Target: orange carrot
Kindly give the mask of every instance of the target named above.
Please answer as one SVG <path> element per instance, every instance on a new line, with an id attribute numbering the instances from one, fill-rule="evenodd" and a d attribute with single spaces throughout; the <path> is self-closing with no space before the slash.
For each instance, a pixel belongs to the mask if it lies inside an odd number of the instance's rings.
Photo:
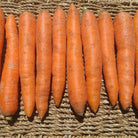
<path id="1" fill-rule="evenodd" d="M 52 71 L 52 90 L 55 103 L 56 106 L 60 106 L 59 105 L 61 101 L 65 86 L 65 78 L 66 72 L 65 68 L 66 64 L 66 22 L 65 13 L 59 6 L 54 13 L 53 22 L 53 54 Z"/>
<path id="2" fill-rule="evenodd" d="M 136 54 L 135 52 L 136 56 L 135 54 L 136 69 L 136 84 L 134 92 L 133 100 L 136 108 L 138 109 L 138 10 L 135 15 L 133 20 L 134 22 L 135 35 L 136 41 Z"/>
<path id="3" fill-rule="evenodd" d="M 2 74 L 0 89 L 0 108 L 2 112 L 3 115 L 6 116 L 14 115 L 18 108 L 18 90 L 19 72 L 19 60 L 18 35 L 17 27 L 15 19 L 13 15 L 9 15 L 7 18 L 6 23 L 6 27 L 5 25 L 6 31 L 6 37 L 7 43 L 6 54 L 3 71 Z"/>
<path id="4" fill-rule="evenodd" d="M 23 99 L 24 106 L 26 115 L 29 117 L 32 115 L 34 109 L 35 103 L 35 34 L 36 36 L 35 32 L 36 24 L 35 18 L 33 14 L 28 12 L 25 12 L 21 14 L 19 18 L 19 51 L 20 67 L 20 71 L 21 87 Z"/>
<path id="5" fill-rule="evenodd" d="M 52 30 L 51 25 L 51 15 L 46 11 L 42 11 L 38 16 L 37 20 L 36 31 L 36 38 L 37 56 L 37 69 L 36 86 L 36 105 L 39 115 L 40 118 L 42 119 L 47 111 L 48 107 L 48 102 L 50 90 L 51 75 L 52 61 L 52 55 L 51 38 L 52 33 L 51 35 Z"/>
<path id="6" fill-rule="evenodd" d="M 134 70 L 135 52 L 135 39 L 134 30 L 133 21 L 131 17 L 128 13 L 122 12 L 115 16 L 114 23 L 115 37 L 117 49 L 117 68 L 118 74 L 119 92 L 119 98 L 121 105 L 124 110 L 128 109 L 128 108 L 131 104 L 132 100 L 132 96 L 134 89 Z"/>
<path id="7" fill-rule="evenodd" d="M 97 112 L 98 106 L 99 108 L 100 98 L 101 84 L 102 66 L 102 57 L 101 52 L 100 39 L 98 27 L 97 21 L 95 16 L 91 11 L 87 10 L 85 10 L 82 16 L 81 24 L 82 38 L 84 54 L 85 62 L 86 79 L 87 85 L 88 101 L 90 108 L 94 111 L 92 112 Z"/>
<path id="8" fill-rule="evenodd" d="M 1 75 L 1 62 L 2 52 L 4 41 L 4 32 L 5 20 L 5 16 L 2 10 L 0 8 L 0 77 Z"/>
<path id="9" fill-rule="evenodd" d="M 80 30 L 80 21 L 79 12 L 73 4 L 71 4 L 68 12 L 67 21 L 67 72 L 68 90 L 70 103 L 74 110 L 78 115 L 82 116 L 84 112 L 86 103 L 87 101 L 87 97 L 86 84 L 85 79 L 83 66 L 82 51 L 81 35 Z"/>
<path id="10" fill-rule="evenodd" d="M 107 90 L 109 98 L 110 101 L 113 106 L 115 105 L 118 99 L 118 81 L 117 76 L 116 61 L 115 57 L 114 42 L 114 30 L 111 17 L 109 13 L 105 12 L 104 12 L 100 14 L 98 22 L 99 24 L 100 37 L 101 41 L 102 53 L 103 69 L 103 73 Z"/>

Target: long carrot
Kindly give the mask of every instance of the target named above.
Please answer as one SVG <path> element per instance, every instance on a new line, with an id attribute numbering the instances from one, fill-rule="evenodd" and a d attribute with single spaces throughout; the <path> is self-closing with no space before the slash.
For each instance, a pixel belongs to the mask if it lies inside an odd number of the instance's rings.
<path id="1" fill-rule="evenodd" d="M 0 89 L 0 107 L 1 111 L 4 116 L 9 116 L 14 115 L 18 108 L 18 90 L 19 72 L 19 58 L 18 35 L 17 27 L 15 19 L 13 15 L 12 14 L 7 17 L 6 24 L 5 29 L 6 27 L 6 37 L 7 43 L 6 54 L 3 71 L 2 74 Z"/>
<path id="2" fill-rule="evenodd" d="M 35 32 L 36 24 L 35 18 L 33 14 L 28 12 L 25 12 L 21 14 L 19 18 L 19 50 L 20 70 L 21 89 L 22 91 L 23 101 L 26 115 L 29 117 L 32 115 L 34 109 L 35 103 L 35 34 L 36 36 Z"/>
<path id="3" fill-rule="evenodd" d="M 2 51 L 4 43 L 4 32 L 5 20 L 5 16 L 2 10 L 0 8 L 0 77 L 1 75 L 1 63 Z"/>
<path id="4" fill-rule="evenodd" d="M 36 32 L 36 38 L 37 56 L 37 69 L 36 86 L 36 105 L 39 115 L 40 118 L 42 119 L 47 111 L 48 107 L 48 102 L 50 90 L 51 75 L 52 65 L 52 55 L 51 38 L 52 33 L 51 22 L 51 16 L 47 11 L 44 11 L 40 12 L 37 19 Z"/>
<path id="5" fill-rule="evenodd" d="M 133 20 L 134 22 L 135 35 L 136 41 L 136 54 L 135 52 L 136 56 L 135 54 L 136 69 L 136 84 L 134 92 L 133 100 L 136 108 L 138 109 L 138 10 L 135 15 Z"/>
<path id="6" fill-rule="evenodd" d="M 119 98 L 121 105 L 124 110 L 128 109 L 128 108 L 131 104 L 132 100 L 132 96 L 134 89 L 134 70 L 135 52 L 135 39 L 134 32 L 133 21 L 131 17 L 128 13 L 122 12 L 115 16 L 114 23 L 115 37 L 117 49 L 117 68 L 118 74 L 119 92 Z"/>
<path id="7" fill-rule="evenodd" d="M 59 105 L 61 101 L 65 86 L 65 82 L 66 68 L 65 70 L 66 62 L 66 22 L 65 13 L 62 9 L 61 7 L 58 7 L 55 12 L 54 14 L 53 21 L 53 54 L 52 71 L 52 90 L 55 103 L 56 106 L 60 106 Z"/>
<path id="8" fill-rule="evenodd" d="M 113 106 L 115 105 L 118 99 L 118 81 L 117 74 L 116 61 L 115 57 L 114 42 L 114 30 L 112 20 L 110 14 L 106 12 L 104 12 L 100 14 L 98 22 L 99 23 L 99 27 L 101 43 L 102 51 L 103 73 L 107 90 L 109 98 L 110 101 Z"/>
<path id="9" fill-rule="evenodd" d="M 68 12 L 67 21 L 67 75 L 68 87 L 68 91 L 70 103 L 74 110 L 78 115 L 82 116 L 84 112 L 86 103 L 87 101 L 87 95 L 85 79 L 83 66 L 82 51 L 81 35 L 80 30 L 80 21 L 79 12 L 73 4 L 71 4 Z"/>
<path id="10" fill-rule="evenodd" d="M 100 101 L 101 82 L 102 68 L 102 59 L 100 42 L 100 38 L 98 26 L 97 21 L 95 16 L 91 11 L 87 10 L 85 10 L 82 16 L 81 24 L 82 38 L 84 54 L 85 62 L 86 79 L 87 84 L 88 100 L 89 105 L 91 109 L 95 112 L 97 111 Z"/>

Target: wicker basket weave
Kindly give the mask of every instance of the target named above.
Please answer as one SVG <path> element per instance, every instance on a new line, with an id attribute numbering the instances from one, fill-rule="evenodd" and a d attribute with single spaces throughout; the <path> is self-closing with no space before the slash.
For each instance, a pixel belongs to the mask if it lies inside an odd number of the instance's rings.
<path id="1" fill-rule="evenodd" d="M 129 112 L 123 113 L 120 108 L 119 104 L 114 108 L 110 105 L 104 85 L 104 81 L 102 81 L 101 98 L 100 107 L 98 112 L 96 115 L 90 111 L 89 107 L 87 106 L 85 117 L 82 119 L 75 116 L 70 107 L 67 91 L 67 84 L 61 106 L 60 108 L 56 108 L 54 104 L 53 98 L 52 94 L 49 103 L 49 110 L 43 121 L 41 122 L 36 111 L 31 119 L 29 119 L 25 116 L 24 109 L 22 101 L 22 97 L 20 95 L 20 105 L 19 110 L 15 116 L 12 122 L 8 123 L 1 114 L 0 117 L 0 138 L 5 137 L 37 137 L 42 138 L 40 137 L 56 136 L 63 137 L 61 136 L 68 137 L 86 137 L 96 136 L 105 137 L 109 136 L 111 137 L 115 136 L 126 137 L 138 137 L 138 112 L 136 112 L 132 105 Z M 116 1 L 108 0 L 75 0 L 52 0 L 54 1 L 48 0 L 26 0 L 28 1 L 20 0 L 0 0 L 0 7 L 4 12 L 6 17 L 11 13 L 15 15 L 18 24 L 18 19 L 20 14 L 25 11 L 29 11 L 33 13 L 37 17 L 38 13 L 42 10 L 48 10 L 52 16 L 57 6 L 59 5 L 67 12 L 72 1 L 80 11 L 80 15 L 82 12 L 82 8 L 86 7 L 87 8 L 94 12 L 97 17 L 101 11 L 107 11 L 111 14 L 112 18 L 119 12 L 124 11 L 129 12 L 133 17 L 138 7 L 138 0 L 114 0 Z M 6 43 L 4 47 L 4 53 L 5 51 Z"/>

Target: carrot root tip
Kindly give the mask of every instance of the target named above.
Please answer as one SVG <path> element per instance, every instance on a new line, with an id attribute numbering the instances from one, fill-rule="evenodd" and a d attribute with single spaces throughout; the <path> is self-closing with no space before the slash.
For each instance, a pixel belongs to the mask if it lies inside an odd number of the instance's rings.
<path id="1" fill-rule="evenodd" d="M 41 120 L 44 118 L 46 112 L 44 111 L 39 111 L 39 116 Z"/>
<path id="2" fill-rule="evenodd" d="M 93 113 L 96 114 L 98 110 L 99 109 L 92 109 Z"/>
<path id="3" fill-rule="evenodd" d="M 60 105 L 60 101 L 55 101 L 55 105 L 58 109 Z"/>
<path id="4" fill-rule="evenodd" d="M 111 102 L 112 107 L 114 108 L 116 106 L 116 102 Z"/>
<path id="5" fill-rule="evenodd" d="M 59 109 L 59 105 L 55 105 L 57 109 L 58 107 Z"/>
<path id="6" fill-rule="evenodd" d="M 83 117 L 84 113 L 77 113 L 78 116 Z"/>
<path id="7" fill-rule="evenodd" d="M 129 111 L 129 107 L 125 107 L 127 108 L 123 108 L 124 111 Z"/>

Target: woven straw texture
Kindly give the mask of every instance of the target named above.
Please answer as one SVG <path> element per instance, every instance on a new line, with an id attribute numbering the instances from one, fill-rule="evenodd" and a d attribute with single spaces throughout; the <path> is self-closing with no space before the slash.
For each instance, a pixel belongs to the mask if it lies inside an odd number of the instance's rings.
<path id="1" fill-rule="evenodd" d="M 19 110 L 15 116 L 12 122 L 7 122 L 1 114 L 0 117 L 0 138 L 5 137 L 37 137 L 42 138 L 40 137 L 56 136 L 63 137 L 61 136 L 68 137 L 87 137 L 96 136 L 105 137 L 109 136 L 111 137 L 115 136 L 126 137 L 138 137 L 138 114 L 132 105 L 129 111 L 125 113 L 121 111 L 119 104 L 113 108 L 111 106 L 109 102 L 107 94 L 105 88 L 103 78 L 102 80 L 101 99 L 99 111 L 96 115 L 90 111 L 88 105 L 87 107 L 84 119 L 76 117 L 70 107 L 67 90 L 67 82 L 66 87 L 62 102 L 60 108 L 56 108 L 54 104 L 53 98 L 52 94 L 50 97 L 49 106 L 49 110 L 45 117 L 43 121 L 40 121 L 37 111 L 36 111 L 31 119 L 29 119 L 25 116 L 24 109 L 22 101 L 22 97 L 20 95 L 20 105 Z M 70 0 L 52 0 L 54 1 L 46 0 L 29 0 L 25 1 L 21 0 L 2 0 L 0 3 L 0 7 L 4 12 L 6 17 L 11 13 L 15 15 L 18 24 L 18 19 L 20 14 L 25 11 L 29 11 L 33 13 L 37 17 L 38 13 L 42 10 L 48 10 L 52 16 L 57 6 L 59 5 L 67 12 L 72 1 L 80 11 L 80 14 L 82 14 L 82 8 L 86 7 L 87 8 L 94 12 L 97 17 L 101 11 L 107 11 L 111 14 L 112 18 L 119 12 L 124 11 L 129 12 L 133 17 L 138 7 L 138 0 L 114 0 L 116 1 L 108 0 L 104 0 L 100 1 L 92 0 L 85 1 L 85 0 L 80 1 Z M 5 54 L 5 47 L 4 52 Z"/>

